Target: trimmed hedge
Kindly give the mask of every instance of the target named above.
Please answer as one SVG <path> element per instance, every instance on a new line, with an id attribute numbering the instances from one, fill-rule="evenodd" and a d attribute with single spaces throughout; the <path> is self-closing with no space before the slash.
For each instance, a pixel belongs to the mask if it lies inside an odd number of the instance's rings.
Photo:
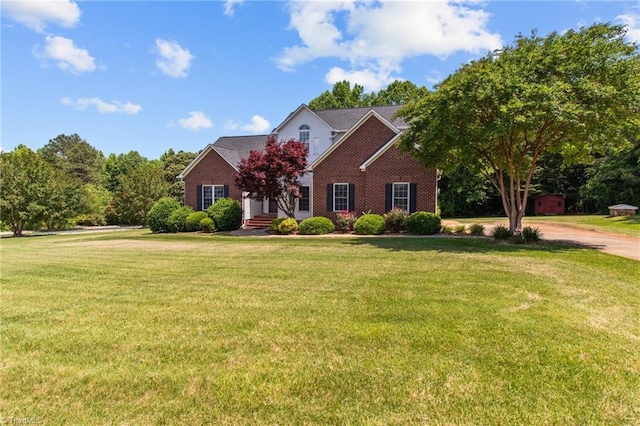
<path id="1" fill-rule="evenodd" d="M 415 212 L 408 217 L 406 221 L 406 226 L 407 230 L 410 234 L 423 235 L 432 235 L 440 232 L 441 228 L 441 219 L 438 215 L 428 212 Z"/>
<path id="2" fill-rule="evenodd" d="M 300 235 L 319 235 L 332 233 L 335 229 L 335 225 L 330 219 L 320 216 L 305 219 L 300 223 L 298 231 Z"/>
<path id="3" fill-rule="evenodd" d="M 356 234 L 363 235 L 378 235 L 384 233 L 386 229 L 385 219 L 381 215 L 368 213 L 364 215 L 357 219 L 353 227 Z"/>
<path id="4" fill-rule="evenodd" d="M 287 218 L 274 218 L 271 223 L 269 230 L 274 233 L 278 234 L 280 233 L 279 229 L 279 225 Z"/>
<path id="5" fill-rule="evenodd" d="M 297 231 L 298 229 L 298 222 L 293 218 L 285 218 L 278 226 L 278 231 L 282 234 L 291 234 Z"/>
<path id="6" fill-rule="evenodd" d="M 202 229 L 200 223 L 203 219 L 208 217 L 207 213 L 203 211 L 199 211 L 191 214 L 187 216 L 185 224 L 186 224 L 186 231 L 191 232 L 199 231 Z"/>
<path id="7" fill-rule="evenodd" d="M 240 228 L 242 221 L 242 210 L 240 202 L 234 199 L 226 197 L 228 198 L 222 198 L 217 201 L 206 210 L 210 218 L 214 221 L 217 231 L 231 231 Z"/>
<path id="8" fill-rule="evenodd" d="M 193 209 L 189 206 L 183 206 L 173 211 L 169 217 L 167 221 L 167 227 L 170 232 L 186 232 L 187 229 L 186 225 L 186 221 L 187 217 L 193 213 Z"/>
<path id="9" fill-rule="evenodd" d="M 152 206 L 147 215 L 147 223 L 151 231 L 155 233 L 169 232 L 167 222 L 171 214 L 181 206 L 179 202 L 173 198 L 167 197 L 163 197 Z"/>

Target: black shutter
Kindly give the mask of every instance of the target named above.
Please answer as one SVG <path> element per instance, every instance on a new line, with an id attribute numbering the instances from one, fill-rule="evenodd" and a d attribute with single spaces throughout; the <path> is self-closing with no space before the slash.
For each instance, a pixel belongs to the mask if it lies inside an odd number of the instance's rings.
<path id="1" fill-rule="evenodd" d="M 327 208 L 327 212 L 329 212 L 333 211 L 333 184 L 327 184 L 327 202 L 326 204 Z"/>
<path id="2" fill-rule="evenodd" d="M 223 188 L 223 197 L 228 197 L 229 195 L 229 189 L 228 185 L 224 185 Z"/>
<path id="3" fill-rule="evenodd" d="M 394 186 L 390 183 L 386 183 L 388 184 L 385 184 L 385 212 L 389 212 L 392 208 L 393 187 Z"/>
<path id="4" fill-rule="evenodd" d="M 197 185 L 197 194 L 196 211 L 201 211 L 203 206 L 202 205 L 202 185 Z"/>
<path id="5" fill-rule="evenodd" d="M 416 211 L 417 197 L 417 184 L 415 183 L 410 183 L 409 186 L 410 186 L 409 191 L 409 212 L 412 213 Z"/>
<path id="6" fill-rule="evenodd" d="M 352 212 L 353 211 L 355 210 L 355 185 L 353 184 L 348 184 L 348 192 L 349 190 L 348 197 L 348 211 Z"/>

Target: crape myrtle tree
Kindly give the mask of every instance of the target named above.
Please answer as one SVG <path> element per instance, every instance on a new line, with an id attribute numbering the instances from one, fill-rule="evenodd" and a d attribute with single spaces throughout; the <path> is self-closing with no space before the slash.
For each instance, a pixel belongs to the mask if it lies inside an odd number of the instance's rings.
<path id="1" fill-rule="evenodd" d="M 276 200 L 278 207 L 289 217 L 294 217 L 296 200 L 300 195 L 300 178 L 306 173 L 308 149 L 299 141 L 291 140 L 278 142 L 275 136 L 268 136 L 264 152 L 252 150 L 246 158 L 241 159 L 238 169 L 234 176 L 236 184 L 241 190 L 249 193 L 249 197 L 258 201 L 268 198 Z"/>
<path id="2" fill-rule="evenodd" d="M 640 58 L 637 45 L 625 40 L 625 27 L 608 24 L 597 24 L 561 34 L 554 32 L 542 38 L 534 32 L 529 36 L 518 36 L 513 44 L 466 64 L 438 85 L 434 91 L 408 104 L 399 113 L 410 125 L 402 140 L 402 146 L 416 155 L 425 165 L 450 170 L 461 164 L 467 164 L 481 171 L 500 192 L 504 210 L 508 216 L 511 233 L 520 232 L 532 178 L 540 155 L 551 152 L 560 153 L 566 163 L 588 162 L 593 154 L 602 153 L 607 147 L 628 144 L 628 135 L 636 133 L 640 119 Z"/>

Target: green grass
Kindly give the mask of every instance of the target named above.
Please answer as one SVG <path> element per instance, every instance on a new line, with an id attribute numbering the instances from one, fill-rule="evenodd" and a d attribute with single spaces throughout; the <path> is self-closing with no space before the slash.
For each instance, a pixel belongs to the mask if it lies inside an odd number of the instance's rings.
<path id="1" fill-rule="evenodd" d="M 2 240 L 0 417 L 38 417 L 48 424 L 525 424 L 636 424 L 640 422 L 640 281 L 637 262 L 575 247 L 505 245 L 482 239 L 430 238 L 243 238 L 214 235 L 154 235 L 141 231 Z"/>
<path id="2" fill-rule="evenodd" d="M 640 236 L 640 215 L 628 217 L 614 217 L 603 215 L 558 215 L 554 216 L 526 216 L 523 220 L 523 226 L 539 224 L 556 224 L 570 227 L 601 231 L 634 236 Z M 485 217 L 483 218 L 470 218 L 450 219 L 464 224 L 479 223 L 493 223 L 501 221 L 508 223 L 507 217 Z"/>

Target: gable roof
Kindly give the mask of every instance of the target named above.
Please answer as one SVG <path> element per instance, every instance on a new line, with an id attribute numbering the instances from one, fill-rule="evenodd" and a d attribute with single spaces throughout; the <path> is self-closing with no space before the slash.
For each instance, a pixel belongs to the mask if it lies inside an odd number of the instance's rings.
<path id="1" fill-rule="evenodd" d="M 342 144 L 342 142 L 349 138 L 358 128 L 370 118 L 374 117 L 391 129 L 396 135 L 400 133 L 399 129 L 395 127 L 392 123 L 373 109 L 369 108 L 367 112 L 341 137 L 317 158 L 307 169 L 311 171 L 324 160 Z M 397 139 L 394 136 L 392 140 Z"/>
<path id="2" fill-rule="evenodd" d="M 393 137 L 372 155 L 359 166 L 360 170 L 364 171 L 381 156 L 390 148 L 396 145 L 401 138 L 403 133 L 401 132 Z"/>
<path id="3" fill-rule="evenodd" d="M 273 131 L 273 133 L 275 133 L 279 132 L 282 127 L 283 127 L 294 117 L 302 110 L 306 110 L 319 119 L 319 120 L 324 121 L 322 118 L 318 117 L 314 110 L 311 110 L 306 104 L 302 104 L 295 110 L 288 115 L 283 122 L 276 127 Z"/>
<path id="4" fill-rule="evenodd" d="M 209 152 L 213 150 L 221 156 L 225 160 L 236 170 L 239 163 L 242 158 L 246 158 L 251 150 L 263 150 L 266 144 L 267 139 L 269 135 L 253 135 L 249 136 L 245 136 L 221 137 L 212 144 L 208 144 L 198 155 L 176 178 L 183 179 Z"/>
<path id="5" fill-rule="evenodd" d="M 374 111 L 398 129 L 403 129 L 408 127 L 406 123 L 400 118 L 394 118 L 394 115 L 403 105 L 389 105 L 387 106 L 381 106 L 363 107 L 336 109 L 315 110 L 315 114 L 337 132 L 344 132 L 350 129 L 366 114 L 370 111 Z"/>

